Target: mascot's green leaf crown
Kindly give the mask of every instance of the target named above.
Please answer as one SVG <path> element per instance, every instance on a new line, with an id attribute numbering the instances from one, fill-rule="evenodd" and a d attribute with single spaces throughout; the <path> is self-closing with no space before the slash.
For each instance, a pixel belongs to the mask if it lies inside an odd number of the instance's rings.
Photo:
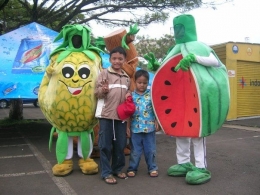
<path id="1" fill-rule="evenodd" d="M 57 62 L 59 62 L 66 58 L 70 53 L 75 52 L 82 52 L 92 60 L 94 60 L 96 56 L 92 53 L 94 52 L 98 53 L 103 51 L 97 47 L 92 46 L 90 42 L 91 38 L 91 29 L 88 27 L 82 25 L 76 24 L 74 25 L 65 25 L 54 41 L 55 42 L 63 38 L 63 43 L 58 47 L 51 53 L 50 57 L 59 52 L 61 52 L 60 53 L 57 59 Z"/>

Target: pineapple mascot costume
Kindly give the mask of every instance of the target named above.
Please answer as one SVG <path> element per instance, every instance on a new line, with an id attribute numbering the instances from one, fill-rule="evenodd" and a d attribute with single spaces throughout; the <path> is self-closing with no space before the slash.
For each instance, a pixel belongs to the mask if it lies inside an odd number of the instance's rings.
<path id="1" fill-rule="evenodd" d="M 52 171 L 55 176 L 65 176 L 69 174 L 73 171 L 73 137 L 78 137 L 78 153 L 79 159 L 78 164 L 81 170 L 85 174 L 94 174 L 98 172 L 98 165 L 94 160 L 89 158 L 93 148 L 93 143 L 94 137 L 93 132 L 93 128 L 98 122 L 94 115 L 97 101 L 94 95 L 94 89 L 95 81 L 102 68 L 102 61 L 99 53 L 101 50 L 91 45 L 90 40 L 90 36 L 91 30 L 87 27 L 78 24 L 74 25 L 65 25 L 54 41 L 55 42 L 63 38 L 62 44 L 53 51 L 50 56 L 50 63 L 42 80 L 39 90 L 38 96 L 40 107 L 47 120 L 51 123 L 53 127 L 51 131 L 49 146 L 51 148 L 53 134 L 55 130 L 58 134 L 56 145 L 56 156 L 58 163 L 52 167 Z"/>
<path id="2" fill-rule="evenodd" d="M 155 63 L 154 56 L 150 53 L 144 57 L 149 60 L 149 66 L 159 68 L 156 73 L 151 87 L 152 101 L 157 118 L 162 128 L 167 135 L 176 137 L 176 154 L 178 164 L 171 166 L 167 172 L 169 176 L 177 177 L 184 176 L 187 183 L 192 185 L 207 183 L 211 178 L 211 173 L 207 170 L 205 137 L 215 133 L 222 125 L 225 122 L 229 106 L 229 87 L 228 76 L 226 68 L 221 62 L 213 50 L 202 42 L 197 41 L 195 21 L 192 15 L 180 15 L 173 19 L 175 41 L 176 45 L 169 51 L 161 66 L 157 67 L 159 62 Z M 195 162 L 194 166 L 190 160 L 190 151 L 191 141 L 193 143 Z"/>

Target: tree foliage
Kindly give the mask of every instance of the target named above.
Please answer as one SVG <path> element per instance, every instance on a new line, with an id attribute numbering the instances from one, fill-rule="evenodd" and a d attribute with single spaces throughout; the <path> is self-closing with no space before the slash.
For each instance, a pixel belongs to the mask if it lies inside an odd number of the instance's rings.
<path id="1" fill-rule="evenodd" d="M 154 53 L 154 54 L 157 59 L 163 59 L 167 53 L 169 49 L 171 49 L 175 44 L 174 37 L 171 35 L 165 34 L 159 39 L 150 39 L 149 37 L 141 36 L 137 36 L 137 38 L 138 42 L 135 45 L 137 50 L 140 57 L 142 57 L 146 54 L 150 52 Z"/>
<path id="2" fill-rule="evenodd" d="M 64 0 L 60 1 L 48 0 L 9 0 L 9 1 L 1 11 L 0 9 L 0 17 L 6 25 L 3 31 L 8 32 L 21 26 L 28 24 L 32 22 L 36 22 L 59 32 L 63 26 L 67 24 L 72 24 L 76 23 L 89 25 L 89 21 L 94 21 L 99 24 L 103 24 L 107 26 L 128 26 L 134 23 L 138 23 L 139 26 L 144 26 L 156 22 L 158 23 L 165 22 L 169 16 L 169 12 L 176 12 L 180 13 L 207 5 L 211 6 L 213 9 L 215 4 L 213 0 L 205 4 L 201 0 L 124 0 Z M 223 1 L 233 1 L 231 0 L 220 0 Z M 115 15 L 115 13 L 119 13 L 119 15 Z"/>
<path id="3" fill-rule="evenodd" d="M 4 8 L 6 6 L 9 1 L 10 0 L 0 0 L 0 10 Z"/>

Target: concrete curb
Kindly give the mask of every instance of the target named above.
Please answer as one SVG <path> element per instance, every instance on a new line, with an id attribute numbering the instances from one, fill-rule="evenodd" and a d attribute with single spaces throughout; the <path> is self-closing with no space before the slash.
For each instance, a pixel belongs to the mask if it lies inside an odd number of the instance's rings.
<path id="1" fill-rule="evenodd" d="M 244 130 L 255 131 L 260 132 L 260 128 L 255 127 L 251 127 L 236 125 L 229 125 L 225 124 L 221 127 L 229 128 L 240 129 Z"/>

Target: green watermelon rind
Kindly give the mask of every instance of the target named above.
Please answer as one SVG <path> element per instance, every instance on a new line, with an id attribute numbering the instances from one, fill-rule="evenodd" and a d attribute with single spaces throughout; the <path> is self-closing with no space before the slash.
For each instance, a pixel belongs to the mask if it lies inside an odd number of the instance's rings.
<path id="1" fill-rule="evenodd" d="M 183 44 L 181 50 L 185 56 L 192 52 L 197 55 L 208 56 L 212 52 L 218 60 L 221 66 L 217 67 L 208 67 L 201 65 L 197 63 L 193 63 L 190 68 L 193 73 L 195 81 L 199 87 L 199 92 L 202 104 L 201 103 L 202 123 L 202 131 L 200 136 L 203 137 L 210 135 L 214 133 L 222 126 L 226 119 L 227 114 L 228 114 L 230 98 L 229 88 L 229 84 L 227 71 L 225 65 L 220 61 L 218 57 L 211 48 L 200 42 L 188 42 L 190 43 Z M 210 86 L 207 82 L 209 79 L 211 82 Z M 200 47 L 202 49 L 193 49 L 196 47 Z M 212 103 L 216 102 L 216 104 Z M 207 83 L 207 85 L 204 84 Z"/>

